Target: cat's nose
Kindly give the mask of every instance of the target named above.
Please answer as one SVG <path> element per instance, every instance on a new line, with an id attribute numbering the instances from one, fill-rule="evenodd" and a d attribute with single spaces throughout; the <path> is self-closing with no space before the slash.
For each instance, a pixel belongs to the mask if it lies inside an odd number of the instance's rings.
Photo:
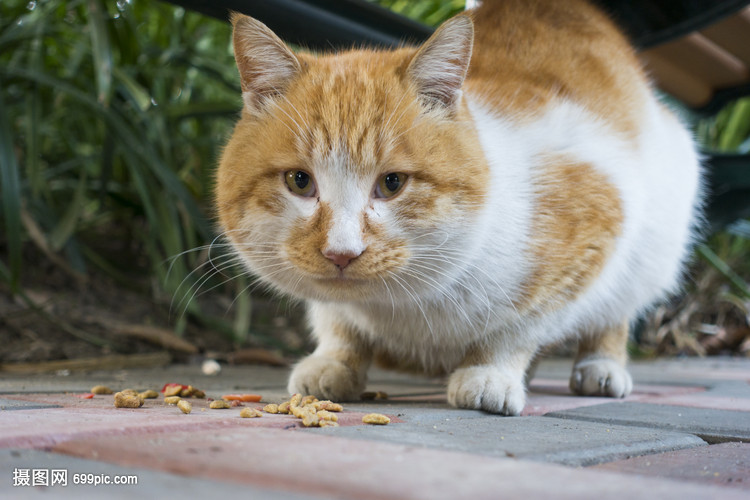
<path id="1" fill-rule="evenodd" d="M 348 252 L 327 251 L 323 253 L 326 258 L 330 260 L 341 270 L 342 270 L 348 266 L 352 260 L 356 259 L 362 253 Z"/>

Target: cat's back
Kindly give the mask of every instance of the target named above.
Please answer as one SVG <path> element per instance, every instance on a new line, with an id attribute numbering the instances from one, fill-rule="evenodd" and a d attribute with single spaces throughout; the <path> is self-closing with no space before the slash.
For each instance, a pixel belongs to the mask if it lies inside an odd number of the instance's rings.
<path id="1" fill-rule="evenodd" d="M 505 115 L 535 116 L 560 100 L 568 100 L 584 107 L 622 132 L 632 134 L 638 127 L 638 110 L 649 92 L 647 80 L 630 44 L 610 19 L 596 7 L 583 0 L 486 0 L 471 13 L 475 26 L 475 41 L 471 64 L 465 88 L 494 110 Z"/>
<path id="2" fill-rule="evenodd" d="M 627 39 L 605 13 L 584 0 L 486 0 L 472 14 L 475 24 L 475 45 L 465 89 L 490 169 L 496 175 L 492 191 L 505 190 L 506 195 L 490 202 L 488 212 L 508 213 L 494 205 L 516 198 L 527 218 L 511 227 L 506 220 L 496 223 L 491 234 L 526 235 L 525 267 L 532 270 L 521 284 L 523 301 L 529 309 L 561 309 L 572 322 L 584 317 L 604 317 L 603 310 L 617 310 L 616 316 L 629 317 L 666 293 L 674 290 L 691 242 L 700 203 L 700 170 L 692 139 L 682 124 L 656 99 L 643 69 Z M 523 163 L 508 154 L 516 150 Z M 498 247 L 497 241 L 490 241 L 488 247 Z M 573 305 L 562 309 L 563 301 Z"/>

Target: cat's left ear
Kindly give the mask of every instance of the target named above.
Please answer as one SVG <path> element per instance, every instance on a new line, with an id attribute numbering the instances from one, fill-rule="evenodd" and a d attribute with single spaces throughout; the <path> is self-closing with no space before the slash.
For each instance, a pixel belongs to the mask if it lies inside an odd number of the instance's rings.
<path id="1" fill-rule="evenodd" d="M 300 62 L 279 37 L 264 24 L 248 16 L 233 13 L 231 19 L 233 27 L 233 43 L 235 58 L 240 74 L 243 97 L 247 111 L 256 112 L 260 111 L 270 98 L 283 93 L 291 81 L 298 75 L 301 70 Z"/>
<path id="2" fill-rule="evenodd" d="M 438 29 L 422 46 L 410 62 L 407 72 L 416 85 L 419 94 L 427 104 L 432 106 L 437 105 L 448 109 L 452 109 L 460 96 L 461 88 L 467 73 L 472 53 L 474 31 L 472 19 L 465 15 L 459 15 L 443 23 Z"/>

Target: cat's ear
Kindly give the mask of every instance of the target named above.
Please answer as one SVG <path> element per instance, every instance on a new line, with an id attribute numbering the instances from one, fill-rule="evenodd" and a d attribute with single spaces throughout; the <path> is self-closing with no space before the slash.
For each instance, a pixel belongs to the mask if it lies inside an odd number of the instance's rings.
<path id="1" fill-rule="evenodd" d="M 472 51 L 474 34 L 473 23 L 469 17 L 464 15 L 459 15 L 443 23 L 439 28 L 421 47 L 411 61 L 408 68 L 408 74 L 417 86 L 418 93 L 429 106 L 438 105 L 452 110 L 461 92 L 461 87 L 468 71 Z"/>
<path id="2" fill-rule="evenodd" d="M 284 43 L 281 39 L 264 24 L 248 16 L 232 12 L 231 21 L 233 28 L 233 43 L 235 58 L 239 70 L 241 81 L 241 87 L 246 108 L 251 112 L 256 112 L 262 109 L 268 99 L 281 94 L 301 70 L 300 62 Z"/>

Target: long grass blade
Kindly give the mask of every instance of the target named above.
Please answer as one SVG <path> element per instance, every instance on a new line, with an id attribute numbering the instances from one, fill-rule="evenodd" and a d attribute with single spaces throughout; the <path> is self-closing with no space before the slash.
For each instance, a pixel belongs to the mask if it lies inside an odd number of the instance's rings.
<path id="1" fill-rule="evenodd" d="M 732 268 L 706 245 L 699 245 L 697 249 L 698 254 L 728 280 L 731 285 L 741 294 L 750 299 L 750 288 L 743 278 L 736 273 Z"/>
<path id="2" fill-rule="evenodd" d="M 21 220 L 21 192 L 19 180 L 19 170 L 16 156 L 14 151 L 11 131 L 10 118 L 7 111 L 2 94 L 0 93 L 0 191 L 2 195 L 2 206 L 8 252 L 8 260 L 9 264 L 8 277 L 11 290 L 15 292 L 19 291 L 22 262 L 22 255 L 21 251 L 22 245 Z M 0 78 L 0 89 L 4 84 Z"/>
<path id="3" fill-rule="evenodd" d="M 91 34 L 93 54 L 97 87 L 97 99 L 104 107 L 108 107 L 111 100 L 112 92 L 112 72 L 113 60 L 105 18 L 106 8 L 99 0 L 89 0 L 88 4 L 89 14 L 89 25 Z"/>

